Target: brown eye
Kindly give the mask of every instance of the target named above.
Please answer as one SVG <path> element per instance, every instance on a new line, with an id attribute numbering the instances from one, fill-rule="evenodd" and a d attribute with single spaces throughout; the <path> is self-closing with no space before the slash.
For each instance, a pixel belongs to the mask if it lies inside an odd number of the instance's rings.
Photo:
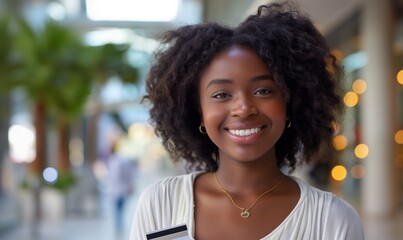
<path id="1" fill-rule="evenodd" d="M 273 93 L 273 91 L 269 89 L 264 88 L 262 89 L 258 89 L 257 92 L 256 90 L 254 94 L 257 95 L 269 95 Z"/>
<path id="2" fill-rule="evenodd" d="M 227 93 L 223 92 L 215 94 L 211 97 L 218 99 L 225 99 L 230 97 L 231 96 Z"/>

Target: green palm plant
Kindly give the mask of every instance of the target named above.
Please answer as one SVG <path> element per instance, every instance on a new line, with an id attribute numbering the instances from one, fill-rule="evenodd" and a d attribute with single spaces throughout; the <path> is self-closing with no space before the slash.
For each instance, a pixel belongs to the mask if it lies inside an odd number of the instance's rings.
<path id="1" fill-rule="evenodd" d="M 10 78 L 10 74 L 15 67 L 15 63 L 12 59 L 12 40 L 11 19 L 11 15 L 7 12 L 3 12 L 5 13 L 0 13 L 0 33 L 2 37 L 0 39 L 0 74 L 0 84 L 6 86 L 5 83 L 9 81 L 4 80 Z"/>
<path id="2" fill-rule="evenodd" d="M 94 92 L 95 104 L 99 104 L 99 88 L 112 77 L 116 77 L 125 83 L 135 84 L 138 80 L 138 70 L 127 62 L 127 54 L 129 50 L 129 46 L 124 44 L 106 44 L 94 47 L 86 47 L 86 51 L 81 51 L 90 57 L 91 66 L 91 70 L 89 78 L 91 82 L 90 88 L 81 93 L 82 99 L 75 97 L 80 88 L 83 90 L 81 85 L 77 82 L 77 84 L 73 82 L 63 88 L 59 88 L 59 91 L 56 90 L 53 98 L 55 103 L 53 108 L 58 120 L 59 137 L 59 159 L 61 159 L 61 169 L 67 170 L 68 166 L 68 144 L 66 141 L 68 138 L 68 131 L 69 123 L 82 113 L 84 107 L 91 90 Z M 89 128 L 90 144 L 96 144 L 96 137 L 97 121 L 100 107 L 95 107 L 96 111 L 91 115 Z M 79 80 L 79 78 L 71 78 L 74 79 Z M 86 72 L 82 71 L 83 75 Z"/>
<path id="3" fill-rule="evenodd" d="M 18 33 L 15 38 L 15 44 L 22 67 L 17 70 L 16 77 L 13 81 L 13 85 L 22 87 L 27 94 L 28 98 L 33 105 L 34 124 L 36 129 L 37 145 L 36 165 L 33 171 L 38 172 L 42 170 L 45 162 L 46 142 L 46 123 L 50 114 L 55 119 L 58 131 L 58 150 L 59 168 L 61 172 L 69 171 L 69 152 L 68 148 L 69 130 L 70 124 L 81 115 L 93 88 L 107 81 L 109 77 L 116 75 L 125 82 L 135 83 L 137 79 L 137 69 L 128 64 L 125 57 L 128 50 L 127 46 L 110 44 L 94 47 L 86 46 L 78 35 L 69 27 L 53 21 L 47 22 L 41 31 L 35 31 L 21 18 L 18 22 Z"/>
<path id="4" fill-rule="evenodd" d="M 86 51 L 86 46 L 82 44 L 79 38 L 67 27 L 52 21 L 47 22 L 41 31 L 34 31 L 24 19 L 18 19 L 18 30 L 15 36 L 14 42 L 18 54 L 17 56 L 21 66 L 16 72 L 16 76 L 13 80 L 13 85 L 24 90 L 33 109 L 34 122 L 36 133 L 36 157 L 35 164 L 32 169 L 35 173 L 39 173 L 43 170 L 46 160 L 46 127 L 49 112 L 54 112 L 63 123 L 77 116 L 80 112 L 90 92 L 91 84 L 91 74 L 95 61 L 94 55 L 88 54 L 92 51 Z M 65 171 L 65 154 L 60 154 L 64 149 L 59 148 L 60 166 Z M 59 142 L 65 141 L 63 133 L 59 135 Z"/>
<path id="5" fill-rule="evenodd" d="M 12 39 L 10 25 L 10 14 L 6 12 L 0 14 L 0 36 L 2 36 L 0 39 L 0 90 L 6 87 L 1 87 L 4 83 L 9 82 L 10 77 L 11 79 L 10 73 L 15 66 L 15 64 L 12 60 L 12 50 L 11 52 Z M 0 91 L 0 156 L 4 156 L 8 146 L 7 132 L 9 125 L 9 109 L 8 105 L 9 93 L 6 91 Z M 2 172 L 2 162 L 5 158 L 0 157 L 0 172 Z M 3 184 L 0 178 L 0 186 Z M 0 188 L 0 195 L 2 189 Z"/>

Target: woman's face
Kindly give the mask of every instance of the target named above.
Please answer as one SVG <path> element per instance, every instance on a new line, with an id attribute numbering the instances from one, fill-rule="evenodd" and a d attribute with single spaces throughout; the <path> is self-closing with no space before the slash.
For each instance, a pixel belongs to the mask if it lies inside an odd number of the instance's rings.
<path id="1" fill-rule="evenodd" d="M 228 159 L 242 162 L 268 158 L 275 159 L 275 144 L 284 131 L 286 119 L 286 104 L 282 93 L 278 85 L 274 82 L 271 72 L 255 52 L 247 48 L 238 46 L 231 46 L 217 55 L 202 73 L 199 85 L 199 93 L 202 116 L 201 125 L 205 127 L 209 138 L 218 146 L 220 162 Z"/>

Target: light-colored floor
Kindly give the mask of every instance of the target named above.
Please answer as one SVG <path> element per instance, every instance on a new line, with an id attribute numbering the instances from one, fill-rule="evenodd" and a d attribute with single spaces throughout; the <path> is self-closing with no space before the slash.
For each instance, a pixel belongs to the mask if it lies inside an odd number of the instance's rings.
<path id="1" fill-rule="evenodd" d="M 22 225 L 6 233 L 0 237 L 3 240 L 74 240 L 86 240 L 90 239 L 107 240 L 119 239 L 115 234 L 111 226 L 114 226 L 108 220 L 96 218 L 92 219 L 72 218 L 66 218 L 63 222 L 55 224 L 42 223 L 38 225 L 36 231 L 33 226 L 26 225 Z M 129 238 L 121 236 L 123 237 L 121 239 L 127 239 Z"/>
<path id="2" fill-rule="evenodd" d="M 131 197 L 125 207 L 126 212 L 123 218 L 123 230 L 118 234 L 115 228 L 113 209 L 113 205 L 111 204 L 102 203 L 102 208 L 97 214 L 89 215 L 78 215 L 70 214 L 61 219 L 55 220 L 56 219 L 49 220 L 45 219 L 39 222 L 38 221 L 30 222 L 22 222 L 9 230 L 0 235 L 0 240 L 89 240 L 93 239 L 102 240 L 112 240 L 129 239 L 129 234 L 131 218 L 132 213 L 133 213 L 136 201 L 135 197 Z"/>

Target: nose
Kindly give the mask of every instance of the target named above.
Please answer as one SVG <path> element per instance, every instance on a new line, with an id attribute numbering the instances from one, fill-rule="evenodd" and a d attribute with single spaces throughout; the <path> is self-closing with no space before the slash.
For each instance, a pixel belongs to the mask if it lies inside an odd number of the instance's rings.
<path id="1" fill-rule="evenodd" d="M 245 96 L 240 96 L 234 100 L 232 109 L 231 114 L 234 117 L 238 117 L 244 119 L 257 115 L 258 111 L 258 110 L 252 99 L 249 98 L 251 97 Z"/>

